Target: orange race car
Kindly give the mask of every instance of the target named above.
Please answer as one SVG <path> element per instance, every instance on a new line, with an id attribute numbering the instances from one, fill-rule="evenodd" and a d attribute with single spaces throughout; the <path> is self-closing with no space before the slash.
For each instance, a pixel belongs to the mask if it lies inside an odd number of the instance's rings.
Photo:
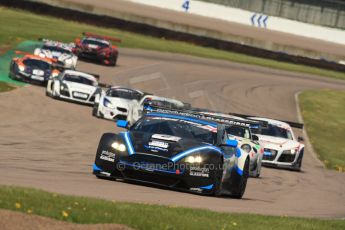
<path id="1" fill-rule="evenodd" d="M 25 55 L 21 58 L 17 57 L 13 58 L 10 65 L 9 78 L 17 80 L 44 85 L 46 84 L 49 78 L 55 77 L 59 75 L 60 71 L 58 70 L 59 66 L 56 59 L 44 58 L 39 56 L 24 52 L 16 51 L 16 54 L 20 54 Z"/>

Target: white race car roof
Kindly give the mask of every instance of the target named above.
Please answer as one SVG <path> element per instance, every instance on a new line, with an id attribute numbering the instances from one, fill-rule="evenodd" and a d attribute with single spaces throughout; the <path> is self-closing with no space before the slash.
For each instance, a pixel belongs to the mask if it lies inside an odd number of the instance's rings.
<path id="1" fill-rule="evenodd" d="M 264 121 L 268 122 L 268 124 L 269 124 L 283 128 L 288 130 L 292 130 L 291 126 L 285 122 L 283 122 L 281 121 L 268 118 L 256 117 L 249 117 L 249 119 Z"/>
<path id="2" fill-rule="evenodd" d="M 145 98 L 151 98 L 151 100 L 162 101 L 164 101 L 172 103 L 180 106 L 184 106 L 184 103 L 178 100 L 169 98 L 162 97 L 153 95 L 148 95 L 143 98 L 147 99 Z"/>
<path id="3" fill-rule="evenodd" d="M 137 92 L 141 94 L 142 94 L 144 93 L 138 90 L 124 87 L 120 86 L 113 86 L 109 89 L 116 90 L 129 91 L 133 92 Z"/>
<path id="4" fill-rule="evenodd" d="M 66 70 L 65 69 L 64 74 L 74 75 L 81 76 L 88 79 L 89 80 L 97 82 L 97 80 L 93 75 L 78 71 L 72 70 Z"/>
<path id="5" fill-rule="evenodd" d="M 44 46 L 53 47 L 57 47 L 71 52 L 72 51 L 72 47 L 67 44 L 62 43 L 58 42 L 55 42 L 51 41 L 53 42 L 48 42 L 44 43 Z"/>

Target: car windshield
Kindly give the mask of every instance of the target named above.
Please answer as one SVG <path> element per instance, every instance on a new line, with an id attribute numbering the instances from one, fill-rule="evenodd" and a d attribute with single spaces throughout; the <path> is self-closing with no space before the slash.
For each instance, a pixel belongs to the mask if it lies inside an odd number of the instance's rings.
<path id="1" fill-rule="evenodd" d="M 27 59 L 23 61 L 24 65 L 27 66 L 28 66 L 34 69 L 38 69 L 45 70 L 50 69 L 51 65 L 45 61 L 41 60 L 33 59 Z"/>
<path id="2" fill-rule="evenodd" d="M 251 138 L 250 136 L 250 132 L 249 128 L 247 128 L 239 126 L 229 126 L 231 127 L 227 127 L 226 130 L 227 134 L 230 135 L 243 138 L 249 139 Z"/>
<path id="3" fill-rule="evenodd" d="M 268 126 L 264 128 L 258 129 L 252 129 L 252 132 L 256 134 L 269 136 L 282 138 L 287 139 L 293 140 L 292 134 L 289 130 L 270 124 L 268 124 Z"/>
<path id="4" fill-rule="evenodd" d="M 45 45 L 42 49 L 44 50 L 48 50 L 52 52 L 61 53 L 71 54 L 72 52 L 70 50 L 64 49 L 60 47 L 54 46 L 50 46 Z"/>
<path id="5" fill-rule="evenodd" d="M 139 100 L 140 98 L 140 94 L 138 92 L 126 89 L 109 89 L 106 94 L 106 95 L 110 97 L 114 97 L 126 99 L 131 100 Z"/>
<path id="6" fill-rule="evenodd" d="M 91 39 L 86 39 L 82 41 L 82 44 L 85 45 L 93 45 L 98 47 L 103 48 L 109 47 L 109 44 L 101 42 L 102 41 L 99 41 Z"/>
<path id="7" fill-rule="evenodd" d="M 82 76 L 69 74 L 65 74 L 63 78 L 63 80 L 64 80 L 77 83 L 93 86 L 97 86 L 97 82 L 89 79 Z"/>
<path id="8" fill-rule="evenodd" d="M 177 118 L 162 117 L 156 116 L 146 116 L 141 119 L 131 127 L 130 131 L 135 131 L 148 133 L 155 134 L 162 134 L 174 136 L 182 138 L 198 140 L 198 141 L 206 143 L 213 144 L 213 145 L 217 143 L 217 128 L 213 126 L 201 122 L 185 120 Z"/>
<path id="9" fill-rule="evenodd" d="M 179 109 L 184 106 L 181 106 L 171 101 L 161 100 L 156 99 L 146 98 L 143 102 L 144 105 L 154 106 L 157 107 L 161 107 L 171 109 Z"/>

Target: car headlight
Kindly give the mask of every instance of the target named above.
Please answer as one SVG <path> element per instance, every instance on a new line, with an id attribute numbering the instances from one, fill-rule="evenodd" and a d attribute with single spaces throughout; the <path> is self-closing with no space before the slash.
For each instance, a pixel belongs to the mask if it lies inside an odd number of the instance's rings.
<path id="1" fill-rule="evenodd" d="M 61 91 L 68 91 L 68 89 L 67 85 L 63 84 L 62 84 L 60 88 Z"/>
<path id="2" fill-rule="evenodd" d="M 124 144 L 117 142 L 113 142 L 111 146 L 113 148 L 116 150 L 120 151 L 121 152 L 127 151 L 126 150 L 126 146 Z"/>
<path id="3" fill-rule="evenodd" d="M 202 158 L 201 156 L 189 156 L 185 158 L 185 162 L 188 163 L 192 164 L 197 163 L 201 163 L 203 159 Z"/>
<path id="4" fill-rule="evenodd" d="M 24 72 L 25 70 L 25 66 L 19 65 L 18 68 L 20 72 Z"/>
<path id="5" fill-rule="evenodd" d="M 112 104 L 108 99 L 104 98 L 103 103 L 104 106 L 112 109 L 115 109 L 115 106 L 113 105 Z"/>
<path id="6" fill-rule="evenodd" d="M 242 150 L 248 153 L 250 153 L 251 149 L 252 149 L 250 145 L 248 144 L 243 144 L 241 147 Z"/>
<path id="7" fill-rule="evenodd" d="M 297 149 L 292 149 L 288 150 L 285 150 L 284 149 L 283 154 L 292 154 L 293 155 L 297 153 Z"/>
<path id="8" fill-rule="evenodd" d="M 53 76 L 54 78 L 58 76 L 60 74 L 57 72 L 53 72 L 52 74 L 52 78 Z"/>
<path id="9" fill-rule="evenodd" d="M 65 63 L 68 65 L 72 64 L 73 60 L 72 62 L 72 59 L 67 59 L 66 58 Z"/>

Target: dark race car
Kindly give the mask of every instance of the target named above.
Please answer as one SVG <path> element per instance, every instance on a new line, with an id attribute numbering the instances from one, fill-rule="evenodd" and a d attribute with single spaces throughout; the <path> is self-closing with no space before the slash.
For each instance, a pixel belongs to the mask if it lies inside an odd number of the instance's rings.
<path id="1" fill-rule="evenodd" d="M 124 132 L 116 134 L 112 133 L 106 133 L 102 136 L 97 150 L 95 162 L 93 166 L 93 172 L 97 177 L 138 181 L 171 188 L 204 194 L 217 195 L 229 195 L 235 198 L 242 198 L 245 191 L 249 170 L 249 154 L 237 147 L 237 140 L 227 140 L 226 126 L 235 123 L 246 125 L 243 121 L 239 122 L 231 119 L 218 118 L 213 116 L 202 115 L 192 111 L 183 111 L 152 108 L 146 114 Z M 128 122 L 121 120 L 117 122 L 119 127 L 127 128 Z"/>
<path id="2" fill-rule="evenodd" d="M 112 66 L 116 66 L 117 61 L 118 57 L 118 51 L 117 47 L 111 44 L 111 41 L 120 42 L 122 41 L 116 38 L 89 33 L 83 33 L 84 37 L 81 39 L 77 38 L 75 42 L 75 47 L 73 50 L 76 55 L 80 58 L 82 58 L 98 62 L 107 65 Z"/>
<path id="3" fill-rule="evenodd" d="M 24 56 L 20 58 L 18 57 L 13 58 L 10 64 L 9 77 L 15 80 L 37 84 L 46 85 L 48 80 L 59 75 L 61 67 L 56 64 L 58 60 L 47 58 L 43 58 L 39 56 L 20 51 L 16 51 L 16 54 L 24 54 Z"/>

